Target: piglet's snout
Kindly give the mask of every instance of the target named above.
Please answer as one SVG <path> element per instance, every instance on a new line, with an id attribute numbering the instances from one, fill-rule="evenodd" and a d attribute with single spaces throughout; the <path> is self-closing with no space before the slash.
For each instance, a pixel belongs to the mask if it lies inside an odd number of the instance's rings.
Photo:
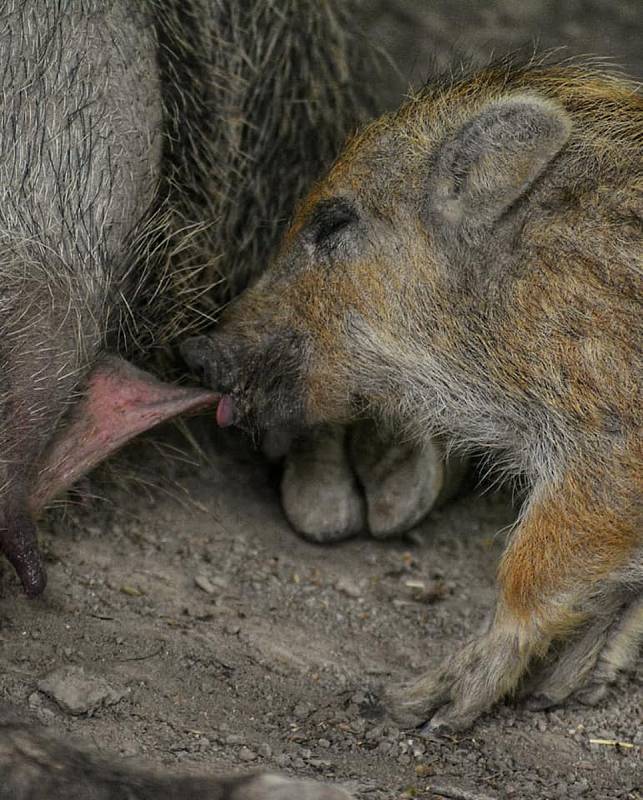
<path id="1" fill-rule="evenodd" d="M 203 335 L 187 339 L 181 346 L 181 353 L 198 380 L 221 395 L 216 413 L 217 423 L 221 427 L 232 425 L 254 430 L 263 430 L 275 427 L 290 427 L 303 424 L 306 389 L 305 375 L 310 356 L 308 340 L 299 333 L 274 327 L 271 331 L 266 324 L 265 328 L 254 327 L 252 339 L 244 332 L 240 334 L 237 330 L 217 331 L 209 336 Z"/>
<path id="2" fill-rule="evenodd" d="M 226 394 L 233 390 L 237 381 L 238 373 L 238 355 L 236 348 L 232 348 L 219 341 L 216 336 L 212 338 L 202 335 L 189 338 L 180 345 L 180 352 L 186 363 L 194 373 L 203 383 L 216 391 Z"/>
<path id="3" fill-rule="evenodd" d="M 218 335 L 213 337 L 203 336 L 192 337 L 181 344 L 180 351 L 186 363 L 202 382 L 221 393 L 216 412 L 216 420 L 219 427 L 227 427 L 234 424 L 238 421 L 237 403 L 231 395 L 239 381 L 239 347 L 235 347 L 225 336 Z"/>

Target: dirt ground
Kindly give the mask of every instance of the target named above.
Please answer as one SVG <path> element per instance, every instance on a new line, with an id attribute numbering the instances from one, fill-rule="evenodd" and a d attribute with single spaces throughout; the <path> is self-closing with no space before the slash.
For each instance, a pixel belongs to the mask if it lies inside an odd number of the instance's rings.
<path id="1" fill-rule="evenodd" d="M 361 538 L 333 547 L 316 547 L 295 537 L 283 519 L 276 491 L 277 475 L 233 434 L 217 434 L 209 453 L 210 464 L 197 470 L 179 465 L 170 493 L 111 489 L 103 503 L 89 502 L 52 515 L 43 531 L 50 582 L 44 598 L 28 602 L 5 567 L 0 608 L 0 698 L 27 706 L 45 723 L 101 750 L 175 766 L 221 771 L 259 766 L 341 782 L 363 800 L 402 798 L 638 798 L 641 677 L 622 681 L 598 709 L 571 706 L 549 713 L 532 713 L 517 705 L 502 705 L 466 735 L 448 739 L 423 739 L 389 724 L 377 699 L 382 686 L 430 666 L 482 624 L 493 602 L 494 572 L 504 529 L 515 515 L 507 495 L 470 493 L 430 517 L 409 536 L 387 544 Z M 119 702 L 76 717 L 64 712 L 36 687 L 44 676 L 68 664 L 82 666 L 91 685 L 105 678 Z M 593 739 L 625 742 L 625 746 L 592 743 Z"/>
<path id="2" fill-rule="evenodd" d="M 177 768 L 204 771 L 267 768 L 339 782 L 364 800 L 408 798 L 482 800 L 569 798 L 641 798 L 641 673 L 623 679 L 600 706 L 592 709 L 572 704 L 551 712 L 528 712 L 519 702 L 501 705 L 462 737 L 423 739 L 388 722 L 378 700 L 382 686 L 431 666 L 481 625 L 493 604 L 495 567 L 506 529 L 517 513 L 507 494 L 468 492 L 400 540 L 383 544 L 364 537 L 331 547 L 309 545 L 291 532 L 279 508 L 277 471 L 264 463 L 238 433 L 213 431 L 209 423 L 195 430 L 208 432 L 205 465 L 164 466 L 164 490 L 146 488 L 163 456 L 137 445 L 128 459 L 141 462 L 139 480 L 127 491 L 116 485 L 100 485 L 101 500 L 87 500 L 51 514 L 41 527 L 50 584 L 42 600 L 26 601 L 6 564 L 0 565 L 0 698 L 23 706 L 52 728 L 100 750 Z M 409 81 L 427 75 L 431 55 L 442 65 L 453 48 L 481 59 L 539 36 L 543 46 L 570 45 L 573 51 L 611 55 L 640 77 L 641 7 L 637 2 L 429 2 L 364 2 L 366 27 L 378 44 L 388 47 L 400 64 L 400 75 L 382 77 L 382 100 L 388 104 Z M 37 686 L 51 672 L 70 665 L 83 667 L 89 686 L 99 693 L 81 715 L 67 713 Z M 111 687 L 101 701 L 101 679 Z"/>

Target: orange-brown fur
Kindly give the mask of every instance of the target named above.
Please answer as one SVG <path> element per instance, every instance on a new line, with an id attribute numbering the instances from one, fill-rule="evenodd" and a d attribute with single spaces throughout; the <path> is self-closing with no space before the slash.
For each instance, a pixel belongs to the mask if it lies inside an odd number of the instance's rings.
<path id="1" fill-rule="evenodd" d="M 548 599 L 581 583 L 595 584 L 625 566 L 640 539 L 640 514 L 636 504 L 641 495 L 641 486 L 629 481 L 634 471 L 618 476 L 622 465 L 614 463 L 611 483 L 606 486 L 603 475 L 598 479 L 599 485 L 593 485 L 593 476 L 571 473 L 565 476 L 562 486 L 553 486 L 527 510 L 520 528 L 504 556 L 499 573 L 503 601 L 511 612 L 521 619 L 535 616 L 553 629 L 562 624 L 554 619 L 557 615 L 547 608 Z M 616 485 L 622 490 L 619 494 L 613 492 Z M 620 455 L 627 464 L 627 455 Z"/>

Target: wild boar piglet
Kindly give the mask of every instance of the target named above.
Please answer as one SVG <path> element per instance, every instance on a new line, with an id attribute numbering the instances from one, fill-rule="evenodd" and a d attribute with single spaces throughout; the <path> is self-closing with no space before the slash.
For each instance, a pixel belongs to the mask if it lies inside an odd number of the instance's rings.
<path id="1" fill-rule="evenodd" d="M 635 659 L 643 627 L 641 535 L 641 178 L 642 106 L 634 84 L 584 64 L 504 61 L 467 76 L 428 85 L 395 113 L 376 120 L 357 135 L 301 205 L 270 269 L 233 305 L 215 335 L 186 341 L 184 355 L 213 388 L 226 393 L 218 406 L 218 422 L 259 426 L 348 421 L 365 414 L 379 418 L 422 440 L 438 432 L 462 447 L 495 452 L 500 469 L 525 480 L 530 490 L 500 563 L 496 611 L 487 630 L 451 655 L 440 668 L 391 693 L 392 711 L 403 722 L 462 730 L 517 686 L 531 662 L 555 651 L 532 694 L 537 705 L 556 704 L 575 692 L 594 701 L 620 669 Z"/>

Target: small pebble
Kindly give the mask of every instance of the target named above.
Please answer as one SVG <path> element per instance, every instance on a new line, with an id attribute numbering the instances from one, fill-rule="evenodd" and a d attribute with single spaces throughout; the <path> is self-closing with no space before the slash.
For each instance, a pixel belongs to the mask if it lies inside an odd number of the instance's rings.
<path id="1" fill-rule="evenodd" d="M 304 702 L 299 702 L 294 708 L 292 713 L 295 718 L 301 720 L 307 719 L 314 710 L 313 706 L 308 703 Z"/>
<path id="2" fill-rule="evenodd" d="M 328 769 L 332 766 L 330 761 L 324 759 L 318 758 L 308 758 L 308 764 L 314 768 L 320 770 Z"/>
<path id="3" fill-rule="evenodd" d="M 91 712 L 98 708 L 114 704 L 123 699 L 129 693 L 129 689 L 112 687 L 103 677 L 86 673 L 82 667 L 67 665 L 55 670 L 38 682 L 37 686 L 39 690 L 53 699 L 63 711 L 73 715 L 78 715 Z"/>
<path id="4" fill-rule="evenodd" d="M 253 761 L 257 759 L 257 754 L 253 751 L 246 747 L 242 747 L 239 751 L 239 757 L 241 761 L 248 762 Z"/>
<path id="5" fill-rule="evenodd" d="M 362 594 L 361 588 L 354 582 L 348 578 L 342 577 L 336 582 L 335 587 L 338 591 L 352 598 L 359 598 Z"/>
<path id="6" fill-rule="evenodd" d="M 373 741 L 382 738 L 383 731 L 382 726 L 378 726 L 373 728 L 366 733 L 366 739 L 369 741 Z"/>
<path id="7" fill-rule="evenodd" d="M 194 581 L 197 587 L 208 594 L 211 595 L 215 593 L 215 588 L 211 581 L 204 575 L 195 575 Z"/>
<path id="8" fill-rule="evenodd" d="M 384 756 L 392 755 L 394 748 L 396 751 L 396 746 L 389 742 L 385 741 L 381 741 L 377 748 L 377 752 Z"/>

